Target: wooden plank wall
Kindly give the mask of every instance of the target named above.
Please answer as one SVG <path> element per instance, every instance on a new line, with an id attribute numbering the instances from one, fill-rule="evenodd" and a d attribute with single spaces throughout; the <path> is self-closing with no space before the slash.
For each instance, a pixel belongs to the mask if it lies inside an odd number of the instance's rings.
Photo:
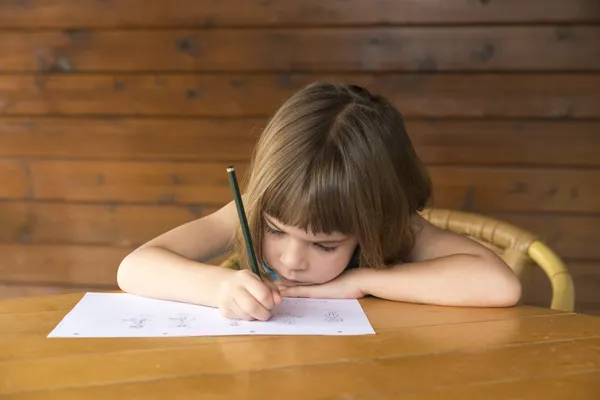
<path id="1" fill-rule="evenodd" d="M 567 261 L 576 282 L 579 312 L 600 312 L 600 168 L 600 3 L 596 0 L 396 0 L 297 1 L 275 0 L 139 0 L 117 1 L 83 0 L 0 0 L 0 233 L 0 297 L 114 288 L 116 267 L 127 251 L 166 230 L 212 211 L 231 198 L 224 170 L 230 161 L 243 169 L 266 117 L 292 92 L 314 79 L 328 78 L 365 84 L 392 99 L 407 118 L 407 126 L 421 156 L 431 168 L 436 190 L 436 206 L 457 208 L 496 216 L 537 232 Z M 547 304 L 549 288 L 540 274 L 528 296 L 531 303 Z"/>

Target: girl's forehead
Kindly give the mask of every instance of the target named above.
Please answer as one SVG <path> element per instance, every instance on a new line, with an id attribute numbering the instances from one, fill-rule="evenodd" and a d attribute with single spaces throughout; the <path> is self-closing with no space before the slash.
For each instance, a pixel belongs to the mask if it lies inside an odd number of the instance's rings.
<path id="1" fill-rule="evenodd" d="M 308 230 L 299 227 L 287 225 L 280 221 L 276 218 L 264 212 L 264 216 L 267 221 L 276 228 L 280 229 L 284 229 L 300 235 L 304 235 L 315 240 L 323 240 L 325 239 L 331 241 L 342 241 L 347 239 L 351 236 L 338 232 L 326 233 L 315 233 L 308 226 Z"/>

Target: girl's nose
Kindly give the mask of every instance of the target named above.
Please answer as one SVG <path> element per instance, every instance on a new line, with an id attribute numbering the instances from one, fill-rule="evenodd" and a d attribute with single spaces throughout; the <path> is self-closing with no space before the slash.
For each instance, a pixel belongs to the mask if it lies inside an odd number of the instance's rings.
<path id="1" fill-rule="evenodd" d="M 304 251 L 300 245 L 293 243 L 289 243 L 283 250 L 281 254 L 280 261 L 285 268 L 290 271 L 301 271 L 305 269 L 304 256 Z"/>

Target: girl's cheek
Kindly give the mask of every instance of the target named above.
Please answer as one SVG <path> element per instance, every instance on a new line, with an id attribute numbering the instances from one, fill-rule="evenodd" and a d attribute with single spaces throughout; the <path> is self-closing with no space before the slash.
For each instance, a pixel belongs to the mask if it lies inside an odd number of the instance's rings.
<path id="1" fill-rule="evenodd" d="M 315 280 L 317 280 L 322 283 L 329 281 L 337 277 L 343 273 L 345 269 L 345 265 L 338 265 L 332 268 L 332 265 L 322 265 L 321 268 L 315 268 L 316 271 L 319 271 L 318 276 L 315 276 Z"/>
<path id="2" fill-rule="evenodd" d="M 270 256 L 274 249 L 273 243 L 272 242 L 268 236 L 269 235 L 265 235 L 263 241 L 262 251 L 265 256 Z"/>

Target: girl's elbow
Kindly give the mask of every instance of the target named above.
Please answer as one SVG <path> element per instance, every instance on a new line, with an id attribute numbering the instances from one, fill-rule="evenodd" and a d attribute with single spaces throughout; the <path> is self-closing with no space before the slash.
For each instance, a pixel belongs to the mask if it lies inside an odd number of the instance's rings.
<path id="1" fill-rule="evenodd" d="M 116 279 L 119 289 L 125 292 L 128 292 L 129 287 L 131 279 L 131 273 L 132 265 L 131 254 L 129 254 L 123 258 L 118 267 Z"/>
<path id="2" fill-rule="evenodd" d="M 510 272 L 499 278 L 494 286 L 494 290 L 490 292 L 494 294 L 493 305 L 497 307 L 511 307 L 515 306 L 520 302 L 522 294 L 522 287 L 519 278 L 511 270 Z"/>

